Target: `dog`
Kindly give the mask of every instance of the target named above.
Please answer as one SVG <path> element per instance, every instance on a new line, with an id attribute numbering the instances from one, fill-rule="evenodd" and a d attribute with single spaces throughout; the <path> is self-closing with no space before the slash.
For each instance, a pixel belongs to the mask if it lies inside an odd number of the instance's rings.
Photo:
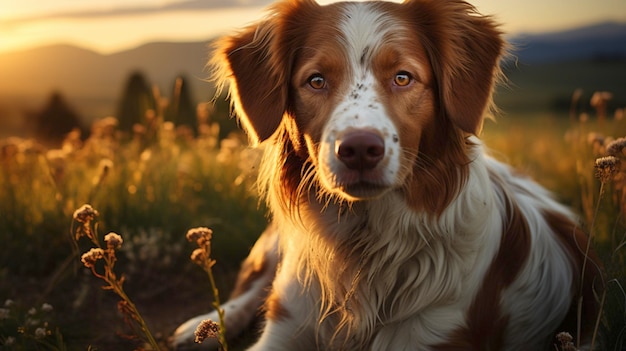
<path id="1" fill-rule="evenodd" d="M 273 5 L 265 19 L 217 42 L 214 57 L 209 64 L 220 87 L 228 86 L 234 112 L 253 143 L 265 145 L 258 184 L 271 212 L 272 222 L 244 263 L 233 297 L 224 305 L 228 338 L 244 330 L 263 305 L 265 323 L 259 339 L 249 350 L 552 350 L 556 332 L 567 331 L 587 343 L 599 310 L 593 293 L 601 281 L 599 263 L 573 213 L 553 199 L 548 190 L 490 156 L 479 137 L 483 122 L 493 111 L 492 93 L 500 75 L 499 65 L 508 48 L 493 18 L 479 14 L 473 6 L 461 0 L 407 0 L 403 3 L 379 2 L 342 2 L 322 6 L 311 0 L 284 0 Z M 175 331 L 174 344 L 180 348 L 191 342 L 193 329 L 207 315 L 190 320 Z"/>

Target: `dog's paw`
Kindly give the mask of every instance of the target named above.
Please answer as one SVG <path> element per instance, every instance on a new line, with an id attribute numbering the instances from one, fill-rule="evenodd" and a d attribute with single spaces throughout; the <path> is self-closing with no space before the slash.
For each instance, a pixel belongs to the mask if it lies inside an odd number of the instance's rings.
<path id="1" fill-rule="evenodd" d="M 199 324 L 206 319 L 210 319 L 216 322 L 219 318 L 216 312 L 212 312 L 207 314 L 194 317 L 180 325 L 175 331 L 169 340 L 170 345 L 173 350 L 180 351 L 201 351 L 218 350 L 219 346 L 217 339 L 211 338 L 206 339 L 201 343 L 195 342 L 195 331 Z"/>

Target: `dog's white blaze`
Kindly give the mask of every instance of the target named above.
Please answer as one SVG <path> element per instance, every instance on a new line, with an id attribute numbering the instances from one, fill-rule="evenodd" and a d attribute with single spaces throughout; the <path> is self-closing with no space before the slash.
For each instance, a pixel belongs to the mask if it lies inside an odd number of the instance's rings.
<path id="1" fill-rule="evenodd" d="M 397 25 L 394 25 L 394 20 L 392 16 L 377 9 L 373 3 L 350 3 L 345 6 L 344 13 L 344 21 L 339 25 L 345 42 L 346 53 L 350 62 L 350 67 L 356 69 L 355 77 L 359 66 L 363 71 L 368 67 L 361 65 L 365 53 L 365 59 L 372 53 L 377 51 L 379 46 L 385 42 L 385 38 L 393 28 L 397 29 Z"/>
<path id="2" fill-rule="evenodd" d="M 331 116 L 323 132 L 320 149 L 320 157 L 322 178 L 332 179 L 346 167 L 342 162 L 335 157 L 335 147 L 337 140 L 347 132 L 355 130 L 367 130 L 376 132 L 383 138 L 385 146 L 385 152 L 383 160 L 379 164 L 381 175 L 380 183 L 391 186 L 398 182 L 397 176 L 400 168 L 400 148 L 397 128 L 387 114 L 378 94 L 377 82 L 371 71 L 370 60 L 372 53 L 376 52 L 391 28 L 390 23 L 391 17 L 377 10 L 372 4 L 364 3 L 355 3 L 345 7 L 344 20 L 340 25 L 344 38 L 349 70 L 348 74 L 350 81 L 343 97 Z"/>

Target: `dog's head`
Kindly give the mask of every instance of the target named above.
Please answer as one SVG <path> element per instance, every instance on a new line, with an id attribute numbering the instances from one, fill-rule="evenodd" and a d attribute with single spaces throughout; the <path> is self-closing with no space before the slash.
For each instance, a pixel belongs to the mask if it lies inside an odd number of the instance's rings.
<path id="1" fill-rule="evenodd" d="M 286 136 L 277 143 L 287 142 L 292 152 L 313 165 L 320 188 L 343 199 L 358 200 L 374 198 L 391 189 L 404 189 L 410 202 L 415 208 L 440 211 L 455 195 L 464 178 L 465 168 L 470 161 L 466 152 L 467 136 L 480 132 L 485 112 L 489 107 L 503 42 L 495 25 L 490 19 L 477 14 L 472 6 L 459 0 L 408 0 L 402 4 L 387 2 L 345 2 L 322 6 L 311 0 L 285 0 L 274 5 L 265 20 L 218 42 L 212 63 L 218 81 L 229 83 L 232 102 L 243 126 L 253 141 L 262 142 L 276 133 Z"/>

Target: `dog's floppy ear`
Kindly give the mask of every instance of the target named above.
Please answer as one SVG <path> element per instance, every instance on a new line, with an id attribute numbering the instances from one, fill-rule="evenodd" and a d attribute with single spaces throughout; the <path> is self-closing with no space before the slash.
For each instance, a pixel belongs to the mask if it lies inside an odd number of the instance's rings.
<path id="1" fill-rule="evenodd" d="M 292 20 L 300 8 L 315 3 L 311 0 L 285 0 L 274 5 L 266 19 L 245 29 L 236 35 L 226 37 L 216 42 L 214 54 L 208 66 L 213 72 L 213 79 L 218 85 L 218 93 L 228 82 L 231 103 L 243 127 L 248 134 L 252 142 L 257 143 L 268 139 L 277 129 L 287 108 L 288 100 L 289 79 L 293 58 L 292 42 L 290 25 L 297 22 Z"/>
<path id="2" fill-rule="evenodd" d="M 466 132 L 476 134 L 481 130 L 485 114 L 492 106 L 492 95 L 495 81 L 499 74 L 499 60 L 504 51 L 505 45 L 497 26 L 491 18 L 479 15 L 473 6 L 463 1 L 457 0 L 407 0 L 408 6 L 418 6 L 416 14 L 419 18 L 419 23 L 427 42 L 427 47 L 437 80 L 441 106 L 454 124 Z"/>
<path id="3" fill-rule="evenodd" d="M 272 56 L 271 49 L 275 34 L 275 29 L 271 22 L 266 21 L 247 28 L 236 35 L 223 38 L 216 42 L 213 56 L 208 66 L 212 71 L 212 80 L 216 81 L 220 93 L 225 84 L 229 84 L 229 97 L 234 111 L 247 134 L 252 142 L 256 143 L 264 141 L 272 135 L 279 125 L 286 107 L 287 93 L 287 86 L 284 74 L 275 71 L 274 65 L 277 58 Z"/>

